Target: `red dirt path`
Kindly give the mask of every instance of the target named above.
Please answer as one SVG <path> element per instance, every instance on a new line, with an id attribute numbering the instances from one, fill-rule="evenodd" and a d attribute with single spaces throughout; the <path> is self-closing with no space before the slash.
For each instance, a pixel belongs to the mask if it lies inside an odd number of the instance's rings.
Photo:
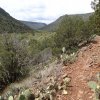
<path id="1" fill-rule="evenodd" d="M 69 77 L 71 77 L 71 81 L 70 86 L 72 86 L 68 91 L 68 95 L 65 96 L 59 95 L 59 99 L 56 100 L 94 100 L 93 97 L 94 99 L 94 94 L 92 90 L 91 90 L 87 84 L 89 80 L 95 80 L 95 77 L 93 76 L 96 76 L 97 72 L 100 72 L 100 36 L 96 36 L 93 43 L 90 43 L 88 46 L 84 47 L 81 49 L 80 50 L 78 54 L 78 58 L 76 62 L 70 65 L 66 66 L 65 65 L 63 69 L 64 73 L 68 74 Z"/>

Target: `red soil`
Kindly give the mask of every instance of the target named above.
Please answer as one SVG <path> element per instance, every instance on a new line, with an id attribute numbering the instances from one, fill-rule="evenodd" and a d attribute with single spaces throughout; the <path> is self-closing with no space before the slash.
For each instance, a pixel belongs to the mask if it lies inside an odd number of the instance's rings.
<path id="1" fill-rule="evenodd" d="M 76 62 L 70 65 L 66 66 L 65 65 L 63 69 L 63 73 L 69 74 L 68 75 L 70 78 L 71 76 L 71 81 L 70 86 L 71 86 L 68 91 L 68 95 L 64 96 L 65 95 L 59 95 L 59 99 L 56 100 L 93 100 L 94 96 L 94 92 L 90 89 L 87 83 L 89 82 L 87 81 L 94 80 L 95 80 L 95 75 L 96 77 L 97 72 L 100 72 L 100 36 L 96 36 L 94 40 L 95 41 L 86 46 L 81 49 L 80 50 L 78 54 L 78 57 Z"/>

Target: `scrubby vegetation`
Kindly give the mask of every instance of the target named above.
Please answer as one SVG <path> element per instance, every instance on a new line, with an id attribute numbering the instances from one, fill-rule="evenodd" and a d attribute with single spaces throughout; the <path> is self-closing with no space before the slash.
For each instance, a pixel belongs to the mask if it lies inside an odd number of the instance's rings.
<path id="1" fill-rule="evenodd" d="M 59 55 L 57 54 L 61 53 L 61 48 L 64 47 L 66 48 L 67 52 L 67 53 L 71 53 L 72 52 L 77 51 L 78 47 L 79 49 L 79 44 L 85 41 L 87 41 L 84 43 L 89 43 L 91 40 L 92 35 L 95 34 L 100 34 L 100 7 L 99 0 L 94 0 L 96 1 L 92 2 L 92 6 L 95 11 L 95 13 L 89 14 L 86 18 L 81 15 L 75 15 L 71 16 L 67 15 L 63 16 L 56 21 L 55 24 L 53 22 L 52 28 L 52 30 L 54 26 L 54 30 L 55 32 L 56 30 L 56 35 L 53 37 L 55 38 L 50 40 L 54 42 L 48 46 L 51 46 L 52 48 L 54 56 L 55 55 Z M 49 26 L 51 27 L 51 24 L 48 26 L 48 30 L 49 30 Z M 55 25 L 56 23 L 58 24 L 56 25 Z M 56 26 L 56 29 L 55 27 Z M 50 41 L 49 42 L 50 44 Z"/>
<path id="2" fill-rule="evenodd" d="M 10 18 L 10 17 L 11 16 L 6 13 L 2 12 L 2 9 L 0 8 L 3 15 L 4 16 L 0 15 L 0 17 L 2 24 L 0 24 L 0 33 L 7 31 L 8 33 L 17 32 L 14 34 L 0 34 L 0 91 L 1 91 L 8 85 L 13 82 L 18 81 L 22 79 L 26 76 L 27 76 L 30 70 L 30 67 L 43 62 L 47 60 L 46 57 L 43 59 L 44 54 L 51 56 L 52 55 L 51 52 L 52 50 L 53 56 L 58 57 L 62 54 L 62 58 L 60 57 L 64 64 L 65 66 L 67 62 L 68 63 L 72 63 L 76 60 L 77 54 L 72 52 L 76 52 L 82 45 L 79 44 L 85 44 L 89 43 L 92 39 L 94 34 L 99 34 L 100 36 L 100 1 L 96 1 L 92 3 L 95 11 L 89 18 L 88 20 L 84 20 L 82 17 L 78 16 L 64 16 L 60 21 L 59 25 L 54 32 L 37 31 L 36 33 L 29 33 L 29 29 L 25 26 L 25 28 L 21 23 L 21 27 L 19 24 L 19 22 L 17 23 L 14 22 L 14 19 L 7 19 L 4 17 L 5 15 Z M 62 49 L 64 46 L 65 50 L 63 53 Z M 20 98 L 24 98 L 22 94 Z M 21 34 L 27 31 L 28 33 Z M 6 27 L 5 28 L 5 23 L 8 26 Z M 9 20 L 10 22 L 13 24 L 9 24 Z M 19 32 L 22 32 L 18 34 L 15 34 Z M 24 31 L 23 29 L 24 27 Z"/>
<path id="3" fill-rule="evenodd" d="M 31 63 L 31 59 L 30 55 L 28 51 L 27 44 L 24 40 L 22 41 L 21 41 L 16 37 L 15 37 L 14 33 L 13 35 L 9 35 L 5 34 L 1 36 L 2 38 L 2 40 L 0 42 L 0 89 L 1 91 L 4 87 L 5 89 L 5 86 L 15 81 L 21 80 L 20 79 L 28 74 L 28 69 L 29 71 L 28 67 L 29 67 Z"/>
<path id="4" fill-rule="evenodd" d="M 39 34 L 34 35 L 30 33 L 29 35 L 29 33 L 21 34 L 15 34 L 17 33 L 9 34 L 5 33 L 0 35 L 0 91 L 2 91 L 7 85 L 16 81 L 20 81 L 21 80 L 26 76 L 27 76 L 30 70 L 30 67 L 40 63 L 44 63 L 47 60 L 52 56 L 52 53 L 50 49 L 45 46 L 44 41 L 45 40 L 47 40 L 48 36 L 51 36 L 45 33 L 45 37 L 41 35 L 42 33 L 40 32 Z M 34 38 L 38 35 L 39 36 L 40 33 L 40 36 L 41 37 L 43 37 L 38 40 L 38 38 Z"/>
<path id="5" fill-rule="evenodd" d="M 19 21 L 10 16 L 8 13 L 1 8 L 0 9 L 0 33 L 5 33 L 3 32 L 12 33 L 22 33 L 29 32 L 33 32 L 33 30 L 23 24 Z"/>

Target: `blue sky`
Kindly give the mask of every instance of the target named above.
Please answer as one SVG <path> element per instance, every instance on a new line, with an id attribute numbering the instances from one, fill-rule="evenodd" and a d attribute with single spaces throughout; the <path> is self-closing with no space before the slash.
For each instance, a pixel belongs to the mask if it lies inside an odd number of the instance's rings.
<path id="1" fill-rule="evenodd" d="M 17 19 L 22 20 L 30 21 L 41 22 L 49 23 L 54 21 L 55 20 L 59 17 L 65 14 L 75 14 L 88 13 L 94 11 L 91 8 L 91 1 L 93 0 L 0 0 L 0 7 L 1 7 L 7 11 L 10 15 Z"/>

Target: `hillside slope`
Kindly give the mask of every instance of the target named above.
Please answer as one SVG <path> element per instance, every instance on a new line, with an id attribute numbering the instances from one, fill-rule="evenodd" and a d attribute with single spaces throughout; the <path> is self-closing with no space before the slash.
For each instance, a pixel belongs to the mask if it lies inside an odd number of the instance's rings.
<path id="1" fill-rule="evenodd" d="M 84 20 L 88 20 L 89 16 L 93 15 L 91 14 L 93 13 L 88 13 L 86 14 L 79 14 L 69 15 L 65 15 L 60 17 L 55 21 L 46 26 L 42 28 L 41 29 L 41 30 L 50 31 L 56 31 L 59 25 L 62 21 L 63 19 L 69 16 L 70 17 L 77 17 L 75 16 L 83 18 Z"/>
<path id="2" fill-rule="evenodd" d="M 16 32 L 14 33 L 23 32 L 27 32 L 34 31 L 28 27 L 20 22 L 9 15 L 6 11 L 1 8 L 0 9 L 0 33 L 2 33 L 6 32 L 11 33 Z"/>
<path id="3" fill-rule="evenodd" d="M 38 71 L 32 72 L 31 71 L 31 76 L 24 80 L 20 83 L 13 84 L 4 91 L 7 93 L 7 90 L 9 93 L 9 88 L 11 89 L 12 86 L 12 88 L 23 87 L 28 87 L 29 90 L 33 92 L 31 93 L 36 95 L 34 96 L 37 96 L 36 99 L 43 100 L 95 100 L 95 94 L 93 90 L 88 86 L 88 82 L 91 81 L 95 81 L 97 82 L 96 76 L 99 71 L 100 73 L 100 36 L 96 36 L 92 42 L 91 43 L 86 45 L 80 49 L 77 53 L 77 58 L 75 62 L 68 64 L 65 67 L 62 63 L 58 62 L 55 61 L 47 66 L 44 66 L 47 68 L 40 68 L 41 66 L 41 64 L 37 66 L 39 66 Z M 66 81 L 70 83 L 65 83 L 68 85 L 65 85 L 64 81 L 66 82 Z M 63 89 L 65 89 L 67 90 L 63 92 Z M 47 98 L 45 99 L 40 99 L 42 98 Z M 63 87 L 63 88 L 61 87 L 62 85 Z M 38 92 L 38 97 L 37 95 Z M 15 100 L 17 100 L 16 98 Z"/>
<path id="4" fill-rule="evenodd" d="M 46 26 L 46 24 L 44 23 L 35 22 L 23 21 L 19 21 L 24 24 L 32 29 L 33 29 L 37 30 Z"/>

